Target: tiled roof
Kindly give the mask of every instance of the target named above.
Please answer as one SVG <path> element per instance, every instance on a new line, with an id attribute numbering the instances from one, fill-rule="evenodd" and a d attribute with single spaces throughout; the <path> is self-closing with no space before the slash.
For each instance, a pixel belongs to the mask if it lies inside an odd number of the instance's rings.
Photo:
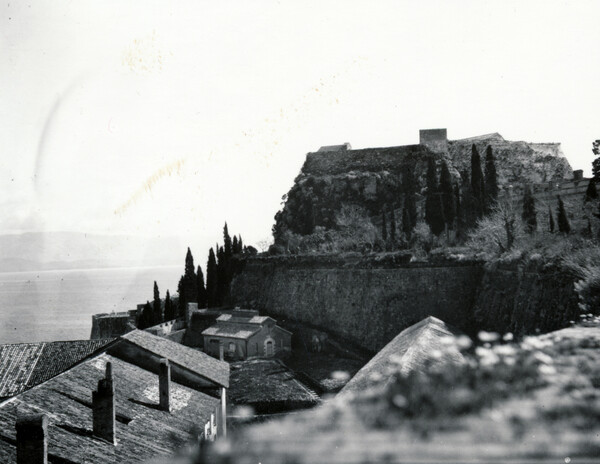
<path id="1" fill-rule="evenodd" d="M 439 319 L 430 316 L 404 330 L 375 355 L 341 390 L 340 395 L 359 392 L 375 386 L 384 385 L 389 379 L 391 374 L 398 371 L 405 374 L 414 370 L 421 370 L 430 362 L 461 362 L 465 360 L 455 345 L 444 343 L 444 338 L 456 336 L 456 332 Z"/>
<path id="2" fill-rule="evenodd" d="M 240 323 L 224 323 L 218 322 L 217 324 L 206 329 L 202 333 L 202 335 L 213 336 L 220 336 L 239 339 L 247 339 L 256 333 L 260 331 L 260 326 Z"/>
<path id="3" fill-rule="evenodd" d="M 217 322 L 236 323 L 241 323 L 261 325 L 265 323 L 266 321 L 271 320 L 275 321 L 267 316 L 256 316 L 247 317 L 231 314 L 223 314 L 217 318 Z"/>
<path id="4" fill-rule="evenodd" d="M 190 348 L 162 337 L 156 336 L 144 331 L 135 330 L 120 337 L 121 340 L 125 340 L 143 349 L 153 353 L 162 358 L 166 358 L 171 362 L 202 376 L 226 388 L 229 386 L 229 364 L 223 361 L 218 360 L 198 350 Z"/>
<path id="5" fill-rule="evenodd" d="M 12 396 L 41 383 L 68 369 L 78 362 L 109 344 L 115 339 L 100 339 L 98 340 L 86 340 L 51 342 L 0 345 L 0 398 Z"/>
<path id="6" fill-rule="evenodd" d="M 145 462 L 154 457 L 173 454 L 176 450 L 197 438 L 198 427 L 210 419 L 210 414 L 216 411 L 220 400 L 173 382 L 171 386 L 171 413 L 158 409 L 158 376 L 141 368 L 106 354 L 102 354 L 85 361 L 37 387 L 20 394 L 0 406 L 0 463 L 16 462 L 15 439 L 15 424 L 18 411 L 23 413 L 38 412 L 46 413 L 49 419 L 48 434 L 48 446 L 49 462 L 82 463 L 128 463 Z M 115 388 L 117 446 L 92 436 L 92 415 L 91 406 L 92 390 L 96 389 L 98 380 L 104 376 L 105 363 L 111 361 Z"/>
<path id="7" fill-rule="evenodd" d="M 228 399 L 232 404 L 241 405 L 252 405 L 258 413 L 273 412 L 314 406 L 320 402 L 318 395 L 296 378 L 295 373 L 279 360 L 255 359 L 232 364 L 230 386 L 228 393 Z"/>

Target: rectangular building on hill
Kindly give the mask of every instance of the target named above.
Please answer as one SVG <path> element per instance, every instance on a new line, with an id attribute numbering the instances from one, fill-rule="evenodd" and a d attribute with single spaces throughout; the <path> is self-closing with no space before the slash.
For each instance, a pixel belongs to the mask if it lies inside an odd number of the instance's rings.
<path id="1" fill-rule="evenodd" d="M 204 339 L 204 350 L 209 354 L 216 356 L 219 352 L 220 343 L 224 346 L 225 355 L 228 359 L 241 360 L 256 357 L 270 357 L 286 353 L 291 351 L 291 333 L 276 325 L 276 321 L 272 317 L 258 315 L 258 311 L 244 310 L 235 310 L 230 314 L 223 314 L 217 318 L 216 324 L 203 331 L 202 335 Z"/>

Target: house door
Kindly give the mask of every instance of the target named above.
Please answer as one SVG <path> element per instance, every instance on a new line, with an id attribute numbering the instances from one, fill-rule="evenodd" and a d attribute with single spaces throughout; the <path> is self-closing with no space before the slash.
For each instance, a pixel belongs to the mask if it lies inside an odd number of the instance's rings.
<path id="1" fill-rule="evenodd" d="M 272 357 L 274 353 L 273 341 L 269 340 L 266 342 L 265 349 L 265 355 L 268 357 Z"/>

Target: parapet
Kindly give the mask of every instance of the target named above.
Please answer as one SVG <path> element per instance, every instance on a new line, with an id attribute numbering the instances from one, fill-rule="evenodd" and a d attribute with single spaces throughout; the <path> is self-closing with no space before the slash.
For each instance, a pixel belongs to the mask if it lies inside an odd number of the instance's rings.
<path id="1" fill-rule="evenodd" d="M 447 129 L 443 128 L 444 129 L 423 129 L 419 131 L 420 137 L 420 145 L 426 146 L 428 148 L 432 151 L 437 153 L 442 152 L 447 152 L 448 148 Z"/>
<path id="2" fill-rule="evenodd" d="M 339 145 L 337 145 L 323 146 L 319 148 L 318 152 L 334 152 L 351 150 L 352 148 L 350 144 L 346 142 L 346 143 Z"/>

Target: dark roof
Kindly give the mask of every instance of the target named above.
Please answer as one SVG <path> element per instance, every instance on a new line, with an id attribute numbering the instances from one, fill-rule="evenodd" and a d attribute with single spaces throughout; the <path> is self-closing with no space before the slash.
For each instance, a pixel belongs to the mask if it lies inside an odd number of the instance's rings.
<path id="1" fill-rule="evenodd" d="M 165 412 L 156 408 L 158 401 L 158 376 L 141 368 L 106 354 L 99 354 L 34 388 L 18 395 L 0 405 L 0 463 L 15 462 L 15 425 L 17 413 L 46 413 L 49 419 L 48 434 L 49 462 L 90 463 L 123 463 L 144 462 L 156 456 L 172 454 L 183 445 L 195 439 L 194 432 L 209 419 L 211 414 L 218 408 L 219 400 L 200 392 L 173 382 L 171 386 L 171 413 Z M 103 378 L 107 360 L 112 363 L 115 390 L 117 446 L 91 436 L 92 424 L 91 397 L 99 379 Z"/>
<path id="2" fill-rule="evenodd" d="M 98 340 L 87 340 L 48 342 L 0 345 L 0 398 L 12 396 L 41 383 L 68 369 L 77 363 L 111 343 L 115 339 L 100 339 Z"/>
<path id="3" fill-rule="evenodd" d="M 320 402 L 318 395 L 297 378 L 295 373 L 291 370 L 281 361 L 272 359 L 255 359 L 231 364 L 230 388 L 228 392 L 228 398 L 231 403 L 237 405 L 252 405 L 258 413 L 274 412 L 308 407 L 316 405 Z"/>
<path id="4" fill-rule="evenodd" d="M 206 329 L 202 333 L 203 336 L 219 336 L 246 340 L 256 333 L 260 331 L 261 327 L 260 325 L 237 323 L 218 323 Z"/>
<path id="5" fill-rule="evenodd" d="M 229 386 L 229 364 L 223 361 L 218 360 L 198 350 L 191 348 L 185 346 L 162 337 L 159 337 L 144 331 L 139 330 L 135 330 L 120 337 L 121 340 L 125 340 L 162 358 L 166 358 L 171 362 L 202 376 L 226 388 Z"/>
<path id="6" fill-rule="evenodd" d="M 399 372 L 405 374 L 411 371 L 424 369 L 428 362 L 461 362 L 465 359 L 454 344 L 445 343 L 445 339 L 457 335 L 456 331 L 450 328 L 440 319 L 431 316 L 404 330 L 375 355 L 341 390 L 340 395 L 362 392 L 369 388 L 386 384 L 393 373 Z"/>

